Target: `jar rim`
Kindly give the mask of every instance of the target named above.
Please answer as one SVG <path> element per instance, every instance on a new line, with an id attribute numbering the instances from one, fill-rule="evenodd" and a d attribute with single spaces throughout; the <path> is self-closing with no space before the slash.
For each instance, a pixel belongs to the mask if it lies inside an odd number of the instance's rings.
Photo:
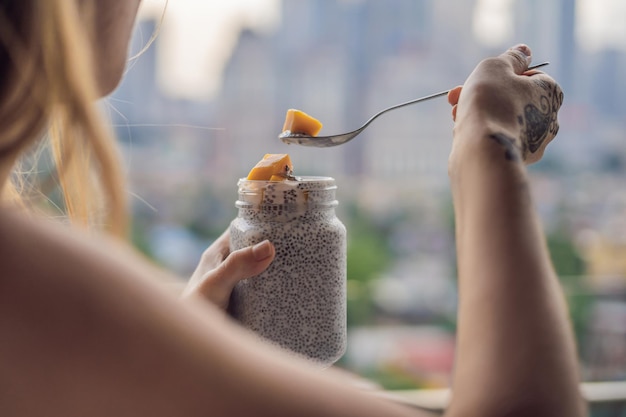
<path id="1" fill-rule="evenodd" d="M 281 181 L 249 180 L 245 178 L 240 179 L 238 183 L 238 190 L 239 198 L 236 204 L 237 208 L 256 207 L 268 207 L 273 209 L 278 206 L 285 208 L 292 207 L 328 208 L 337 206 L 337 201 L 334 194 L 337 189 L 334 178 L 322 176 L 302 176 L 293 180 L 287 179 Z"/>
<path id="2" fill-rule="evenodd" d="M 246 178 L 240 178 L 237 184 L 240 192 L 255 192 L 263 190 L 272 186 L 299 188 L 301 192 L 308 191 L 327 191 L 336 190 L 337 188 L 334 178 L 326 176 L 303 176 L 299 177 L 294 177 L 294 179 L 287 179 L 280 181 L 258 180 L 249 180 Z"/>
<path id="3" fill-rule="evenodd" d="M 283 181 L 292 182 L 305 182 L 309 183 L 311 182 L 330 183 L 334 183 L 335 181 L 334 177 L 324 176 L 294 176 L 295 180 L 287 179 Z M 282 181 L 256 180 L 249 180 L 244 177 L 238 180 L 238 184 L 245 183 L 258 184 L 262 184 L 267 183 L 269 184 L 273 183 L 284 182 Z"/>

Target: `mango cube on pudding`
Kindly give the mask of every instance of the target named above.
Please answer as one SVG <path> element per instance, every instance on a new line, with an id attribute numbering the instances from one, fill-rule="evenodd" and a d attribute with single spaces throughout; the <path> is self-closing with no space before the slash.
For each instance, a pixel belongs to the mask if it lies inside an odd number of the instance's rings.
<path id="1" fill-rule="evenodd" d="M 289 131 L 292 134 L 301 134 L 311 136 L 317 136 L 323 126 L 321 122 L 302 111 L 294 109 L 289 109 L 287 112 L 285 121 L 283 127 L 283 132 Z"/>
<path id="2" fill-rule="evenodd" d="M 288 154 L 266 154 L 250 171 L 247 177 L 248 180 L 280 181 L 284 180 L 293 173 L 293 166 L 290 158 Z"/>

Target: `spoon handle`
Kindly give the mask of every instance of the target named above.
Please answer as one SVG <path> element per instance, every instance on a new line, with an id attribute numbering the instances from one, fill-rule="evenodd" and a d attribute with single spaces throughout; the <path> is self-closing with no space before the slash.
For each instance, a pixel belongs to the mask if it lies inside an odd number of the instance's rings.
<path id="1" fill-rule="evenodd" d="M 429 100 L 435 98 L 446 95 L 448 94 L 450 90 L 445 90 L 447 91 L 443 91 L 419 98 L 395 105 L 386 109 L 375 116 L 376 117 L 390 110 L 396 109 L 405 106 L 416 103 Z M 372 117 L 368 122 L 374 119 Z"/>
<path id="2" fill-rule="evenodd" d="M 402 107 L 420 102 L 443 96 L 448 94 L 450 90 L 446 90 L 436 93 L 422 97 L 395 105 L 386 109 L 371 117 L 362 127 L 363 129 L 376 118 L 381 115 L 389 111 Z M 533 70 L 544 66 L 549 65 L 549 62 L 544 62 L 528 67 L 528 70 Z"/>

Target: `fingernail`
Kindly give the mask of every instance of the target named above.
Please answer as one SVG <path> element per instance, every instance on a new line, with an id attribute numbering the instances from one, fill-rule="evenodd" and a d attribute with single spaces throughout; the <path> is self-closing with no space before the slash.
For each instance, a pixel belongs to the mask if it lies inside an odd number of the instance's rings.
<path id="1" fill-rule="evenodd" d="M 529 47 L 527 45 L 523 44 L 516 45 L 513 49 L 517 50 L 523 53 L 526 57 L 530 57 L 531 56 L 531 52 Z"/>
<path id="2" fill-rule="evenodd" d="M 525 45 L 522 43 L 519 44 L 510 49 L 512 49 L 521 52 L 526 58 L 526 62 L 527 60 L 530 65 L 530 57 L 532 53 L 529 48 L 528 45 Z"/>
<path id="3" fill-rule="evenodd" d="M 271 255 L 272 251 L 272 247 L 271 243 L 267 240 L 265 240 L 253 246 L 252 249 L 253 256 L 256 261 L 260 261 L 266 259 Z"/>

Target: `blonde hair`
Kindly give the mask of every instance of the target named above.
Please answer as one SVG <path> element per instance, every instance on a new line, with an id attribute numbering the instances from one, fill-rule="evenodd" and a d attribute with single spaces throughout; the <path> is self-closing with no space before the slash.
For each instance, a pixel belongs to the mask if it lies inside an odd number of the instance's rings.
<path id="1" fill-rule="evenodd" d="M 79 9 L 78 1 L 58 0 L 34 1 L 0 0 L 0 51 L 0 128 L 0 164 L 8 164 L 17 159 L 18 163 L 42 139 L 53 156 L 55 181 L 62 196 L 64 212 L 73 223 L 89 227 L 99 227 L 121 237 L 127 234 L 127 207 L 124 180 L 113 136 L 102 120 L 96 105 L 99 96 L 90 46 L 92 35 L 81 21 L 87 11 Z M 33 187 L 32 181 L 16 169 L 2 191 L 2 198 L 36 209 L 28 194 Z M 84 2 L 80 7 L 89 7 L 90 2 Z"/>

